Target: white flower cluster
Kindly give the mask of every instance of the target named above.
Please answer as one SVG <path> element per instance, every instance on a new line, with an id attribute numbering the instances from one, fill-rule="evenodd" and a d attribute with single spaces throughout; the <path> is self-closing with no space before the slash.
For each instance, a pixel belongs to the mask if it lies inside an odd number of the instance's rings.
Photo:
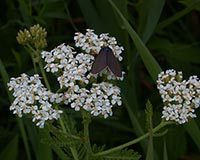
<path id="1" fill-rule="evenodd" d="M 104 118 L 107 118 L 108 116 L 112 116 L 113 113 L 112 110 L 113 105 L 117 104 L 119 107 L 122 103 L 120 95 L 120 90 L 117 86 L 113 86 L 113 85 L 107 82 L 103 82 L 99 84 L 93 84 L 93 86 L 90 90 L 90 94 L 86 97 L 86 102 L 83 107 L 85 109 L 91 111 L 91 112 L 94 116 L 98 116 L 100 114 L 104 116 Z"/>
<path id="2" fill-rule="evenodd" d="M 181 124 L 188 122 L 189 119 L 192 118 L 196 117 L 195 110 L 199 107 L 200 103 L 200 81 L 197 76 L 191 76 L 190 75 L 189 80 L 181 80 L 183 79 L 182 72 L 176 72 L 176 71 L 172 69 L 164 72 L 161 72 L 158 76 L 157 84 L 157 88 L 158 88 L 165 106 L 164 106 L 162 114 L 162 118 L 164 118 L 167 120 L 171 120 Z"/>
<path id="3" fill-rule="evenodd" d="M 8 84 L 10 90 L 14 90 L 13 96 L 14 94 L 15 99 L 10 108 L 12 111 L 20 117 L 24 114 L 33 114 L 33 121 L 37 121 L 37 126 L 44 127 L 45 121 L 59 118 L 62 111 L 60 110 L 53 109 L 53 105 L 57 103 L 63 103 L 78 111 L 82 108 L 88 111 L 95 116 L 101 115 L 105 118 L 113 115 L 112 108 L 113 106 L 122 104 L 120 93 L 120 88 L 108 82 L 100 82 L 96 79 L 97 75 L 95 77 L 91 72 L 91 68 L 94 61 L 94 56 L 92 52 L 98 53 L 102 47 L 109 46 L 113 51 L 116 57 L 120 60 L 123 58 L 120 55 L 123 50 L 123 47 L 118 47 L 115 37 L 109 37 L 108 34 L 101 34 L 99 38 L 93 31 L 88 29 L 86 35 L 77 32 L 74 38 L 76 47 L 80 47 L 87 53 L 78 53 L 73 50 L 75 49 L 68 45 L 62 44 L 49 52 L 48 51 L 44 51 L 40 54 L 46 63 L 44 69 L 48 72 L 50 72 L 56 75 L 60 88 L 63 92 L 58 94 L 47 90 L 40 81 L 39 75 L 35 75 L 30 77 L 24 74 L 17 78 L 12 78 Z M 114 79 L 112 75 L 107 74 L 107 79 Z"/>
<path id="4" fill-rule="evenodd" d="M 41 128 L 45 127 L 44 126 L 45 121 L 59 118 L 61 113 L 62 113 L 62 110 L 53 109 L 52 107 L 52 103 L 59 103 L 61 102 L 63 98 L 61 94 L 55 94 L 47 90 L 43 85 L 40 80 L 40 79 L 39 75 L 35 74 L 35 75 L 30 77 L 25 74 L 22 74 L 21 77 L 15 78 L 11 78 L 10 82 L 8 83 L 9 91 L 14 90 L 13 95 L 15 98 L 13 102 L 10 107 L 10 110 L 13 110 L 13 113 L 19 115 L 17 116 L 22 117 L 24 113 L 25 114 L 32 114 L 33 116 L 33 122 L 37 121 L 36 125 L 40 127 Z"/>
<path id="5" fill-rule="evenodd" d="M 86 53 L 93 54 L 93 55 L 98 54 L 101 48 L 107 46 L 111 48 L 112 49 L 115 56 L 120 61 L 124 60 L 123 59 L 121 55 L 124 49 L 122 46 L 118 46 L 117 43 L 117 42 L 115 37 L 109 37 L 109 34 L 107 33 L 103 33 L 99 35 L 99 36 L 94 33 L 94 30 L 88 29 L 87 28 L 85 35 L 79 32 L 75 33 L 74 39 L 75 41 L 75 46 L 77 47 L 81 47 Z"/>
<path id="6" fill-rule="evenodd" d="M 98 35 L 93 32 L 95 31 L 91 29 L 87 29 L 85 35 L 84 34 L 79 32 L 75 33 L 74 39 L 75 41 L 75 46 L 80 48 L 87 53 L 92 55 L 96 55 L 100 53 L 99 52 L 103 47 L 107 47 L 111 48 L 116 58 L 120 61 L 124 60 L 123 59 L 123 57 L 121 55 L 124 49 L 122 46 L 117 45 L 117 42 L 115 37 L 110 37 L 108 33 L 103 33 L 98 36 Z M 124 77 L 116 77 L 108 68 L 99 73 L 100 76 L 107 75 L 107 79 L 109 80 L 113 79 L 114 80 L 123 80 Z M 122 72 L 122 75 L 126 74 L 124 73 L 126 72 Z"/>
<path id="7" fill-rule="evenodd" d="M 70 87 L 66 93 L 65 91 L 65 99 L 66 99 L 64 103 L 66 104 L 70 104 L 71 108 L 73 108 L 77 111 L 79 111 L 81 107 L 82 108 L 88 111 L 93 115 L 96 116 L 101 115 L 105 118 L 109 117 L 107 116 L 112 116 L 113 112 L 112 111 L 112 107 L 117 104 L 118 105 L 120 106 L 122 103 L 120 95 L 120 90 L 118 86 L 112 86 L 114 85 L 107 82 L 103 82 L 99 83 L 93 83 L 91 88 L 89 89 L 83 88 L 79 88 L 79 86 L 77 85 L 71 88 Z"/>
<path id="8" fill-rule="evenodd" d="M 45 51 L 42 52 L 42 56 L 47 64 L 46 64 L 45 68 L 47 72 L 58 73 L 59 75 L 57 79 L 60 85 L 60 88 L 64 88 L 66 90 L 63 95 L 64 97 L 64 104 L 69 105 L 77 111 L 78 111 L 82 108 L 88 111 L 95 116 L 101 115 L 105 118 L 112 115 L 112 107 L 116 104 L 120 105 L 122 104 L 120 95 L 120 91 L 119 87 L 114 86 L 108 82 L 94 83 L 90 84 L 92 75 L 90 72 L 92 64 L 94 60 L 93 56 L 89 54 L 77 53 L 72 51 L 73 48 L 64 44 L 61 44 L 56 48 L 49 52 Z"/>
<path id="9" fill-rule="evenodd" d="M 60 88 L 67 87 L 71 87 L 75 85 L 76 81 L 80 81 L 82 83 L 88 84 L 91 76 L 90 72 L 92 64 L 94 58 L 92 55 L 80 53 L 78 55 L 77 53 L 72 51 L 74 49 L 73 48 L 64 44 L 61 44 L 56 48 L 49 52 L 48 51 L 44 51 L 41 53 L 43 58 L 47 64 L 46 64 L 45 68 L 47 72 L 58 73 L 59 75 L 57 79 L 60 85 Z"/>

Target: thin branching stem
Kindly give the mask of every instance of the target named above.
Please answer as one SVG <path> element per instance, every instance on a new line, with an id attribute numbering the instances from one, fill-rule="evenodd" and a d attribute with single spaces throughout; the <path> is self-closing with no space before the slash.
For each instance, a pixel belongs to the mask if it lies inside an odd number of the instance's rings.
<path id="1" fill-rule="evenodd" d="M 118 151 L 123 149 L 127 147 L 137 143 L 143 140 L 149 136 L 150 134 L 149 132 L 133 140 L 118 146 L 104 151 L 102 152 L 97 153 L 92 156 L 102 156 Z M 155 127 L 152 131 L 152 133 L 154 133 L 158 131 L 162 128 L 166 126 L 166 125 L 173 124 L 173 122 L 169 122 L 161 121 L 161 123 Z"/>

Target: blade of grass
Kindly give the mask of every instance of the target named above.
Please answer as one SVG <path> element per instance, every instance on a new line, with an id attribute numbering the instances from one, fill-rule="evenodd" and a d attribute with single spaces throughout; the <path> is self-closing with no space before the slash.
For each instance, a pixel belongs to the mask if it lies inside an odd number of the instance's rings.
<path id="1" fill-rule="evenodd" d="M 165 139 L 164 140 L 164 145 L 163 143 L 164 147 L 163 156 L 163 160 L 168 160 L 167 147 Z"/>
<path id="2" fill-rule="evenodd" d="M 10 101 L 12 101 L 13 98 L 8 89 L 7 84 L 9 80 L 9 77 L 3 63 L 2 62 L 0 58 L 0 73 L 2 77 L 6 91 Z"/>
<path id="3" fill-rule="evenodd" d="M 24 122 L 25 126 L 25 127 L 27 131 L 27 135 L 29 136 L 29 140 L 32 151 L 34 154 L 36 158 L 34 159 L 39 160 L 45 160 L 43 159 L 53 160 L 53 157 L 52 150 L 51 146 L 45 143 L 42 138 L 45 137 L 49 136 L 48 134 L 42 135 L 41 134 L 41 130 L 36 127 L 34 123 L 32 123 L 32 121 L 27 120 Z"/>
<path id="4" fill-rule="evenodd" d="M 5 160 L 17 160 L 18 150 L 18 142 L 19 138 L 18 135 L 14 135 L 16 136 L 12 139 L 10 141 L 5 147 L 4 145 L 4 148 L 0 154 L 0 159 Z"/>
<path id="5" fill-rule="evenodd" d="M 138 137 L 139 136 L 144 135 L 144 132 L 140 124 L 140 123 L 136 117 L 137 117 L 134 113 L 127 100 L 125 96 L 121 95 L 123 96 L 123 100 L 125 104 L 128 111 L 129 116 L 132 124 L 135 130 L 134 131 Z M 143 140 L 145 141 L 141 141 L 141 145 L 144 151 L 146 144 L 147 140 Z"/>
<path id="6" fill-rule="evenodd" d="M 184 16 L 193 10 L 200 2 L 200 0 L 196 0 L 196 1 L 190 4 L 191 5 L 181 11 L 176 13 L 175 15 L 169 18 L 158 24 L 158 27 L 157 25 L 156 30 L 158 30 L 158 31 L 166 27 L 174 22 L 178 20 L 182 17 Z"/>
<path id="7" fill-rule="evenodd" d="M 199 134 L 200 136 L 200 131 L 199 127 L 196 122 L 196 121 L 192 119 L 193 120 L 189 120 L 191 121 L 187 123 L 184 125 L 184 127 L 187 131 L 188 133 L 191 137 L 198 148 L 199 152 L 200 150 L 200 138 Z"/>
<path id="8" fill-rule="evenodd" d="M 120 11 L 113 2 L 112 0 L 108 0 L 111 5 L 113 8 L 115 10 L 122 20 L 125 28 L 128 32 L 136 47 L 146 67 L 150 75 L 153 79 L 155 81 L 157 80 L 157 76 L 162 70 L 158 63 L 157 62 L 151 54 L 150 52 L 141 39 L 134 30 L 129 23 L 125 18 Z"/>
<path id="9" fill-rule="evenodd" d="M 165 0 L 147 0 L 149 1 L 144 1 L 143 4 L 139 5 L 138 11 L 140 16 L 139 19 L 140 23 L 139 24 L 138 34 L 141 35 L 141 39 L 146 43 L 149 39 L 154 31 L 154 29 L 155 29 L 159 19 L 165 3 Z"/>
<path id="10" fill-rule="evenodd" d="M 146 111 L 145 109 L 146 117 L 146 122 L 147 128 L 149 131 L 149 136 L 148 145 L 146 157 L 146 160 L 154 160 L 154 152 L 153 137 L 153 126 L 152 122 L 153 112 L 153 108 L 151 102 L 148 100 L 146 104 Z"/>

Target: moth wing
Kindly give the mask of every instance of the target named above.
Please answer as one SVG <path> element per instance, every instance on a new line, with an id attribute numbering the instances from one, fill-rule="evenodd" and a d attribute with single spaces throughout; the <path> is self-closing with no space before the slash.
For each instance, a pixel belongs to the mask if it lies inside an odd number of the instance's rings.
<path id="1" fill-rule="evenodd" d="M 107 65 L 109 69 L 110 69 L 112 73 L 118 77 L 122 77 L 122 71 L 119 63 L 117 59 L 114 55 L 112 51 L 110 51 L 107 55 Z"/>
<path id="2" fill-rule="evenodd" d="M 107 60 L 106 62 L 107 57 L 106 59 L 107 54 L 105 50 L 103 49 L 101 49 L 99 53 L 95 59 L 95 60 L 92 66 L 91 71 L 92 74 L 96 74 L 102 71 L 103 70 L 107 67 Z"/>

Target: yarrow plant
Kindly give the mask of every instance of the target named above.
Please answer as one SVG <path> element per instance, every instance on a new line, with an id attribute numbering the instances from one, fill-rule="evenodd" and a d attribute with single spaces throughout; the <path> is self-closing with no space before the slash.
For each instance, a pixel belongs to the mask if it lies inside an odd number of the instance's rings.
<path id="1" fill-rule="evenodd" d="M 197 76 L 190 76 L 188 80 L 183 80 L 183 74 L 172 69 L 158 73 L 157 86 L 163 101 L 162 121 L 154 129 L 152 121 L 153 109 L 149 100 L 146 106 L 147 123 L 149 127 L 148 132 L 135 139 L 114 148 L 103 151 L 103 147 L 98 148 L 94 145 L 92 149 L 89 137 L 89 125 L 92 116 L 97 116 L 107 118 L 113 115 L 113 106 L 122 106 L 122 101 L 120 88 L 112 83 L 115 80 L 123 80 L 126 73 L 122 71 L 118 62 L 123 60 L 122 55 L 124 48 L 119 46 L 115 37 L 110 37 L 108 33 L 104 33 L 97 35 L 92 29 L 87 29 L 85 34 L 79 32 L 75 33 L 74 38 L 75 44 L 72 46 L 62 43 L 50 51 L 43 50 L 47 44 L 46 38 L 47 34 L 45 30 L 37 24 L 28 30 L 19 31 L 17 38 L 18 43 L 23 45 L 30 53 L 33 63 L 35 75 L 29 76 L 24 73 L 19 77 L 15 78 L 11 78 L 8 87 L 13 94 L 14 100 L 9 108 L 12 112 L 20 117 L 28 114 L 36 124 L 36 126 L 46 129 L 47 137 L 53 138 L 47 142 L 52 141 L 56 144 L 62 142 L 62 147 L 56 148 L 55 153 L 63 151 L 62 155 L 71 153 L 68 159 L 72 157 L 76 160 L 81 159 L 91 160 L 101 158 L 106 159 L 108 154 L 117 159 L 128 159 L 132 156 L 135 160 L 141 157 L 132 150 L 123 149 L 152 135 L 167 125 L 176 123 L 181 124 L 188 122 L 192 118 L 196 118 L 195 110 L 200 106 L 200 81 Z M 75 131 L 73 127 L 72 123 L 67 123 L 71 117 L 67 117 L 67 111 L 72 109 L 77 112 L 80 111 L 83 121 L 83 131 Z M 56 79 L 57 91 L 53 92 L 46 76 L 46 72 L 53 74 Z M 96 57 L 100 57 L 99 60 L 105 62 L 102 69 L 98 70 L 99 64 Z M 114 58 L 116 65 L 109 66 L 113 59 Z M 60 119 L 56 124 L 50 122 Z M 65 156 L 60 159 L 67 159 Z M 107 55 L 111 56 L 110 60 Z M 78 158 L 81 154 L 82 158 Z M 132 121 L 135 121 L 133 117 Z M 77 153 L 79 150 L 81 153 Z"/>
<path id="2" fill-rule="evenodd" d="M 57 90 L 62 90 L 62 93 L 53 93 L 42 85 L 38 73 L 30 77 L 24 74 L 17 78 L 11 78 L 11 80 L 8 84 L 10 90 L 14 90 L 13 94 L 15 99 L 10 108 L 11 110 L 21 118 L 23 114 L 27 114 L 31 113 L 33 116 L 33 121 L 38 121 L 36 125 L 43 128 L 46 120 L 58 119 L 63 110 L 53 109 L 55 103 L 68 105 L 76 111 L 83 109 L 89 112 L 94 116 L 98 116 L 100 115 L 106 118 L 113 115 L 112 107 L 116 105 L 120 106 L 122 103 L 120 93 L 120 88 L 109 82 L 109 79 L 115 79 L 113 74 L 107 70 L 103 74 L 107 74 L 108 80 L 106 81 L 97 82 L 98 75 L 91 74 L 91 68 L 94 61 L 94 51 L 97 55 L 102 46 L 108 46 L 113 49 L 116 57 L 120 60 L 122 60 L 121 54 L 123 50 L 123 47 L 119 47 L 115 38 L 111 37 L 107 34 L 102 34 L 98 37 L 92 30 L 88 29 L 85 35 L 81 33 L 75 33 L 75 46 L 81 48 L 83 52 L 78 52 L 72 47 L 68 45 L 62 44 L 50 51 L 42 51 L 41 56 L 44 60 L 46 64 L 43 69 L 56 75 L 60 88 Z M 32 34 L 33 26 L 30 31 L 26 30 L 20 32 L 17 37 L 18 41 L 22 38 L 21 44 L 25 45 L 30 42 L 35 45 L 36 44 L 25 38 L 28 32 L 28 37 L 31 37 L 30 32 Z M 40 32 L 46 31 L 37 26 L 39 35 L 44 35 Z M 123 77 L 119 79 L 123 80 Z"/>
<path id="3" fill-rule="evenodd" d="M 164 103 L 164 106 L 162 114 L 162 118 L 163 118 L 168 121 L 170 120 L 178 123 L 181 124 L 188 122 L 189 119 L 196 117 L 195 110 L 199 107 L 200 103 L 200 81 L 197 76 L 191 76 L 190 75 L 189 80 L 183 80 L 183 76 L 182 72 L 178 72 L 172 69 L 162 72 L 158 75 L 157 85 L 157 89 L 158 88 L 162 99 Z"/>
<path id="4" fill-rule="evenodd" d="M 79 41 L 76 41 L 77 37 L 76 35 L 82 35 L 84 38 L 84 35 L 80 33 L 75 33 L 75 46 L 78 47 L 82 46 L 82 50 L 87 53 L 79 53 L 75 52 L 73 47 L 62 44 L 49 52 L 45 51 L 42 52 L 42 57 L 45 61 L 47 63 L 45 67 L 47 72 L 57 73 L 58 77 L 57 79 L 60 85 L 60 88 L 65 88 L 66 91 L 64 92 L 65 100 L 64 102 L 67 106 L 69 103 L 71 107 L 78 111 L 82 108 L 88 111 L 94 116 L 103 115 L 105 119 L 109 116 L 112 116 L 113 112 L 112 113 L 112 108 L 115 104 L 122 105 L 120 94 L 120 89 L 112 84 L 108 82 L 94 83 L 94 78 L 98 78 L 90 73 L 92 64 L 94 62 L 94 58 L 92 49 L 88 47 L 84 47 Z M 88 41 L 89 39 L 91 44 L 94 44 L 93 48 L 95 48 L 95 41 L 94 37 L 98 37 L 91 30 L 87 30 L 86 35 Z M 98 43 L 106 44 L 105 40 L 98 39 Z M 107 76 L 111 75 L 111 72 L 105 72 L 109 75 Z"/>

